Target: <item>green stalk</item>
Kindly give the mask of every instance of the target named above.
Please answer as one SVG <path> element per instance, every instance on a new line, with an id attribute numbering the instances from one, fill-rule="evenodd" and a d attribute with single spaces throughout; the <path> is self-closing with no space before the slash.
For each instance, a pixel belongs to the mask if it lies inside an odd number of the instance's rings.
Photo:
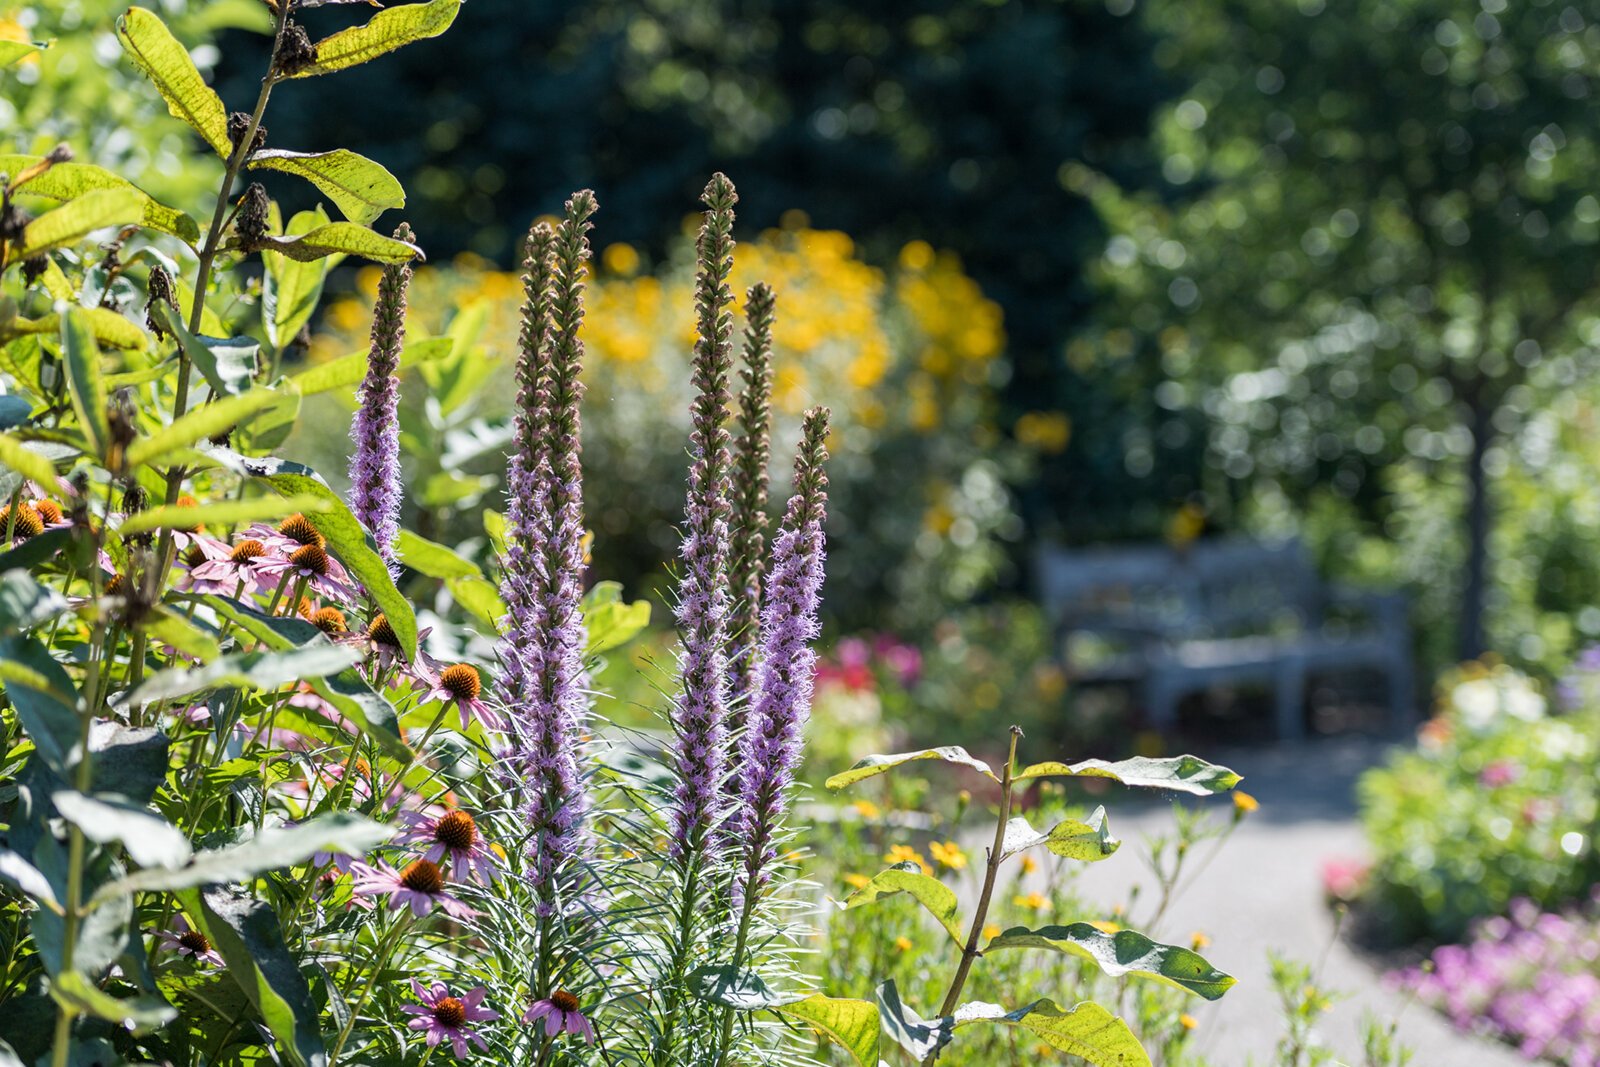
<path id="1" fill-rule="evenodd" d="M 328 1067 L 333 1067 L 352 1033 L 360 1014 L 366 1007 L 375 991 L 381 974 L 399 943 L 407 925 L 404 917 L 406 913 L 402 912 L 401 917 L 386 934 L 367 985 L 345 1024 L 327 1058 Z"/>
<path id="2" fill-rule="evenodd" d="M 694 940 L 697 897 L 701 863 L 700 841 L 686 847 L 688 864 L 685 876 L 682 903 L 677 919 L 677 935 L 663 999 L 663 1034 L 655 1059 L 663 1067 L 673 1067 L 672 1050 L 675 1039 L 676 1017 L 680 1002 L 679 995 Z"/>

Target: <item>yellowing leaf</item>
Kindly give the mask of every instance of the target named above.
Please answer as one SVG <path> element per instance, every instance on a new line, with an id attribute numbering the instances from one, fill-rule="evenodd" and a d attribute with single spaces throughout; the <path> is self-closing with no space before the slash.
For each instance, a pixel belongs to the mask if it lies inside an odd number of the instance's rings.
<path id="1" fill-rule="evenodd" d="M 301 262 L 308 262 L 336 254 L 351 254 L 382 263 L 403 263 L 423 255 L 416 245 L 383 236 L 365 227 L 349 222 L 334 222 L 299 235 L 262 238 L 262 247 Z"/>
<path id="2" fill-rule="evenodd" d="M 963 936 L 958 917 L 958 902 L 954 892 L 935 878 L 921 873 L 913 862 L 889 867 L 873 877 L 869 882 L 839 905 L 842 910 L 851 910 L 903 892 L 915 899 L 936 919 L 958 946 L 962 944 Z"/>
<path id="3" fill-rule="evenodd" d="M 1218 1000 L 1237 982 L 1234 978 L 1214 968 L 1199 954 L 1187 948 L 1159 943 L 1134 930 L 1122 930 L 1109 934 L 1085 921 L 1058 926 L 1048 926 L 1033 930 L 1022 927 L 1010 928 L 993 939 L 983 948 L 986 954 L 1009 948 L 1041 948 L 1078 956 L 1093 961 L 1106 974 L 1112 977 L 1132 975 L 1150 978 L 1211 1000 Z"/>
<path id="4" fill-rule="evenodd" d="M 368 23 L 338 32 L 316 44 L 316 62 L 292 75 L 297 78 L 322 74 L 358 65 L 410 43 L 439 35 L 454 22 L 462 0 L 433 0 L 428 3 L 391 7 L 374 16 Z"/>
<path id="5" fill-rule="evenodd" d="M 127 189 L 137 192 L 143 201 L 141 222 L 143 226 L 176 236 L 192 245 L 199 240 L 199 230 L 196 221 L 184 212 L 162 205 L 132 183 L 105 169 L 89 164 L 68 162 L 55 164 L 29 180 L 20 192 L 59 201 L 70 201 L 96 190 Z M 43 157 L 24 155 L 0 155 L 0 172 L 13 177 L 40 163 Z"/>
<path id="6" fill-rule="evenodd" d="M 363 225 L 369 224 L 386 209 L 404 207 L 405 194 L 400 182 L 381 165 L 352 151 L 341 149 L 316 154 L 277 150 L 257 151 L 249 160 L 249 167 L 271 169 L 304 177 L 328 196 L 349 221 Z"/>
<path id="7" fill-rule="evenodd" d="M 118 21 L 118 34 L 130 59 L 155 86 L 167 103 L 171 113 L 194 128 L 221 158 L 228 159 L 233 149 L 227 130 L 227 112 L 220 97 L 206 84 L 187 51 L 155 13 L 143 7 L 130 7 Z"/>
<path id="8" fill-rule="evenodd" d="M 806 1023 L 824 1032 L 848 1052 L 860 1067 L 877 1067 L 880 1056 L 878 1006 L 867 1001 L 828 997 L 816 994 L 799 1001 L 772 1009 L 778 1013 Z"/>
<path id="9" fill-rule="evenodd" d="M 127 460 L 130 467 L 152 462 L 171 452 L 203 439 L 215 436 L 233 428 L 250 415 L 276 402 L 278 394 L 270 389 L 257 389 L 240 395 L 223 397 L 205 406 L 187 413 L 157 433 L 134 442 L 128 450 Z"/>
<path id="10" fill-rule="evenodd" d="M 26 258 L 46 250 L 70 244 L 98 229 L 141 221 L 148 196 L 130 186 L 125 189 L 103 189 L 89 192 L 34 219 L 24 230 L 14 258 Z"/>

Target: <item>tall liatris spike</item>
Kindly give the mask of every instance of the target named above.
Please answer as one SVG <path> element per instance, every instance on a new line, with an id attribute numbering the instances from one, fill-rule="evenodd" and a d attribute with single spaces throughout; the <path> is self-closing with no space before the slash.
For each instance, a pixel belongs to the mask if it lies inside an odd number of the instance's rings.
<path id="1" fill-rule="evenodd" d="M 693 871 L 717 816 L 725 766 L 724 735 L 728 700 L 727 643 L 729 603 L 728 574 L 728 434 L 724 426 L 730 406 L 729 376 L 732 359 L 731 293 L 727 282 L 732 269 L 734 205 L 738 197 L 731 182 L 719 172 L 709 182 L 701 199 L 707 209 L 698 244 L 699 268 L 696 281 L 697 339 L 693 359 L 693 379 L 698 392 L 692 406 L 691 463 L 688 480 L 677 615 L 682 641 L 681 688 L 674 714 L 676 737 L 674 764 L 678 784 L 672 814 L 672 857 Z"/>
<path id="2" fill-rule="evenodd" d="M 770 286 L 760 282 L 748 290 L 746 298 L 747 327 L 742 350 L 744 386 L 739 395 L 738 432 L 733 448 L 730 584 L 733 599 L 729 653 L 732 708 L 730 740 L 734 745 L 742 731 L 755 671 L 754 650 L 758 637 L 770 452 L 771 353 L 775 298 Z"/>
<path id="3" fill-rule="evenodd" d="M 773 836 L 787 807 L 789 791 L 802 747 L 802 731 L 811 707 L 815 654 L 812 645 L 819 633 L 818 611 L 823 577 L 827 477 L 824 470 L 829 416 L 827 408 L 814 408 L 806 413 L 795 468 L 794 489 L 772 549 L 772 565 L 761 611 L 759 662 L 746 731 L 740 744 L 741 793 L 737 827 L 744 858 L 743 887 L 747 897 L 760 888 L 772 851 Z"/>
<path id="4" fill-rule="evenodd" d="M 372 327 L 368 370 L 357 394 L 359 406 L 350 431 L 354 447 L 349 469 L 352 511 L 373 535 L 380 555 L 394 574 L 398 571 L 394 544 L 398 535 L 401 494 L 398 417 L 399 387 L 397 371 L 405 333 L 406 296 L 412 272 L 409 263 L 385 266 L 380 282 Z M 411 242 L 414 234 L 404 222 L 393 232 L 396 240 Z"/>
<path id="5" fill-rule="evenodd" d="M 518 463 L 532 464 L 532 475 L 522 489 L 517 535 L 528 555 L 519 562 L 508 557 L 507 581 L 523 585 L 507 603 L 519 603 L 502 644 L 502 658 L 519 662 L 512 673 L 520 695 L 508 708 L 513 722 L 514 743 L 526 784 L 527 816 L 532 833 L 530 877 L 539 893 L 541 916 L 553 914 L 557 904 L 556 875 L 578 854 L 586 808 L 579 753 L 587 704 L 583 688 L 584 629 L 581 616 L 583 515 L 579 410 L 583 347 L 578 335 L 583 316 L 583 280 L 589 253 L 589 219 L 597 208 L 592 192 L 575 192 L 553 241 L 537 230 L 531 242 L 520 378 L 524 390 L 533 387 L 534 401 L 520 410 L 529 420 L 527 438 L 519 421 Z M 545 355 L 528 355 L 530 346 Z M 547 272 L 548 290 L 540 284 Z"/>

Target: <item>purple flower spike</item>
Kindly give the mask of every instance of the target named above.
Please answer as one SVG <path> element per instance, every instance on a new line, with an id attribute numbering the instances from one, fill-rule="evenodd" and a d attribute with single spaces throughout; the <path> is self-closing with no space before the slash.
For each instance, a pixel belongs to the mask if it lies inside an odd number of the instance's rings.
<path id="1" fill-rule="evenodd" d="M 739 760 L 742 773 L 738 839 L 744 855 L 743 892 L 758 892 L 765 879 L 765 868 L 774 855 L 773 839 L 784 814 L 803 742 L 802 732 L 810 711 L 816 655 L 812 646 L 819 633 L 818 609 L 823 578 L 825 546 L 827 408 L 815 408 L 805 414 L 800 448 L 796 459 L 794 490 L 773 547 L 770 572 L 761 611 L 760 658 Z"/>
<path id="2" fill-rule="evenodd" d="M 405 333 L 406 296 L 412 272 L 409 263 L 386 266 L 380 282 L 373 321 L 367 373 L 357 393 L 359 406 L 350 431 L 355 446 L 350 465 L 351 505 L 354 514 L 373 535 L 379 552 L 393 575 L 398 569 L 394 545 L 398 534 L 401 493 L 398 420 L 399 380 L 396 374 Z M 414 234 L 404 222 L 393 233 L 396 240 L 411 242 Z"/>

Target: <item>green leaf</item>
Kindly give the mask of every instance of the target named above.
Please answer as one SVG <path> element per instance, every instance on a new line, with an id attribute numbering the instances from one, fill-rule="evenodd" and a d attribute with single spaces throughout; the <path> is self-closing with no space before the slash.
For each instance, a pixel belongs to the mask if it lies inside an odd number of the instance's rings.
<path id="1" fill-rule="evenodd" d="M 1008 1011 L 1001 1006 L 982 1002 L 972 1002 L 958 1008 L 953 1018 L 956 1028 L 983 1021 L 1023 1027 L 1053 1048 L 1078 1057 L 1097 1067 L 1152 1067 L 1148 1055 L 1124 1022 L 1096 1003 L 1083 1002 L 1067 1012 L 1046 998 L 1026 1008 Z"/>
<path id="2" fill-rule="evenodd" d="M 449 28 L 459 10 L 462 0 L 433 0 L 429 3 L 391 7 L 381 12 L 366 24 L 338 32 L 316 44 L 317 62 L 291 75 L 297 78 L 318 75 L 358 65 L 410 43 L 439 35 Z"/>
<path id="3" fill-rule="evenodd" d="M 38 868 L 14 851 L 0 846 L 0 880 L 27 894 L 58 913 L 62 910 L 50 881 Z"/>
<path id="4" fill-rule="evenodd" d="M 275 402 L 276 394 L 270 389 L 263 388 L 235 396 L 228 396 L 188 412 L 163 429 L 148 437 L 136 441 L 128 448 L 127 459 L 130 468 L 148 464 L 198 441 L 217 436 L 232 429 L 245 419 Z"/>
<path id="5" fill-rule="evenodd" d="M 1150 978 L 1214 1001 L 1221 998 L 1236 982 L 1234 978 L 1213 968 L 1201 955 L 1186 948 L 1158 943 L 1136 931 L 1124 929 L 1110 935 L 1089 923 L 1079 922 L 1065 925 L 1054 925 L 1032 930 L 1022 927 L 1008 929 L 987 943 L 985 953 L 1008 948 L 1041 948 L 1074 955 L 1093 961 L 1110 977 L 1131 975 Z"/>
<path id="6" fill-rule="evenodd" d="M 233 446 L 239 451 L 257 454 L 269 453 L 285 442 L 293 431 L 301 411 L 302 398 L 292 381 L 281 376 L 269 385 L 279 399 L 257 414 L 248 424 L 241 428 L 239 439 L 241 444 Z"/>
<path id="7" fill-rule="evenodd" d="M 145 195 L 130 187 L 95 190 L 39 216 L 26 226 L 13 256 L 18 259 L 25 259 L 50 249 L 72 244 L 95 230 L 141 221 L 143 214 Z"/>
<path id="8" fill-rule="evenodd" d="M 259 343 L 250 337 L 225 338 L 196 334 L 190 331 L 180 316 L 164 303 L 157 302 L 150 307 L 152 311 L 176 337 L 182 348 L 216 394 L 223 395 L 238 395 L 248 390 L 253 382 L 258 368 Z"/>
<path id="9" fill-rule="evenodd" d="M 0 636 L 7 636 L 26 631 L 69 610 L 70 604 L 61 593 L 36 581 L 25 570 L 13 569 L 0 574 Z"/>
<path id="10" fill-rule="evenodd" d="M 234 150 L 227 131 L 227 112 L 220 97 L 207 85 L 183 45 L 177 41 L 159 17 L 144 7 L 132 7 L 117 21 L 118 35 L 132 62 L 155 86 L 166 102 L 171 113 L 195 129 L 222 159 L 227 160 Z"/>
<path id="11" fill-rule="evenodd" d="M 877 754 L 867 756 L 845 771 L 828 778 L 825 784 L 828 789 L 837 790 L 893 769 L 909 762 L 924 760 L 938 760 L 972 768 L 993 780 L 999 780 L 986 763 L 971 756 L 964 748 L 957 746 L 946 746 L 905 753 L 881 755 Z"/>
<path id="12" fill-rule="evenodd" d="M 1084 821 L 1065 819 L 1045 834 L 1040 834 L 1032 828 L 1025 817 L 1015 817 L 1008 822 L 1003 839 L 1002 856 L 1008 857 L 1040 844 L 1045 844 L 1051 853 L 1071 859 L 1087 862 L 1099 861 L 1115 853 L 1122 843 L 1109 833 L 1104 807 L 1099 807 Z"/>
<path id="13" fill-rule="evenodd" d="M 622 598 L 622 588 L 620 583 L 604 581 L 598 583 L 584 598 L 582 612 L 588 639 L 587 654 L 596 655 L 624 645 L 648 627 L 651 615 L 651 604 L 644 600 L 627 603 Z"/>
<path id="14" fill-rule="evenodd" d="M 457 603 L 491 628 L 496 627 L 505 616 L 507 609 L 494 583 L 480 577 L 461 577 L 446 580 L 446 586 Z"/>
<path id="15" fill-rule="evenodd" d="M 129 516 L 117 530 L 123 535 L 163 528 L 188 529 L 201 525 L 224 527 L 254 522 L 278 520 L 298 512 L 310 515 L 327 511 L 329 507 L 325 498 L 305 495 L 290 497 L 271 496 L 239 500 L 228 500 L 192 506 L 162 505 Z"/>
<path id="16" fill-rule="evenodd" d="M 136 324 L 107 308 L 77 309 L 85 317 L 96 340 L 110 347 L 126 349 L 143 349 L 148 341 L 148 335 Z M 61 316 L 51 313 L 32 319 L 19 316 L 0 324 L 0 343 L 25 335 L 57 335 L 61 329 Z"/>
<path id="17" fill-rule="evenodd" d="M 962 945 L 964 936 L 958 918 L 958 900 L 953 891 L 933 877 L 922 873 L 916 863 L 902 863 L 890 867 L 878 873 L 864 886 L 839 903 L 840 910 L 851 910 L 903 892 L 917 900 L 942 926 L 958 946 Z"/>
<path id="18" fill-rule="evenodd" d="M 1084 777 L 1107 778 L 1128 786 L 1169 789 L 1202 796 L 1231 790 L 1242 778 L 1227 767 L 1211 764 L 1192 755 L 1166 758 L 1133 757 L 1116 763 L 1093 759 L 1070 765 L 1057 762 L 1047 762 L 1031 765 L 1017 774 L 1016 781 L 1042 777 Z"/>
<path id="19" fill-rule="evenodd" d="M 132 860 L 143 867 L 177 868 L 190 861 L 193 853 L 186 836 L 159 814 L 129 802 L 104 796 L 87 796 L 72 790 L 59 790 L 52 794 L 51 801 L 64 818 L 78 827 L 85 837 L 98 844 L 121 842 Z"/>
<path id="20" fill-rule="evenodd" d="M 178 895 L 227 965 L 227 969 L 278 1041 L 278 1047 L 288 1053 L 289 1062 L 300 1067 L 319 1067 L 327 1061 L 319 1024 L 319 1016 L 296 957 L 286 946 L 279 920 L 269 905 L 226 887 L 203 891 L 188 888 Z"/>
<path id="21" fill-rule="evenodd" d="M 198 853 L 189 864 L 172 870 L 155 868 L 142 870 L 101 888 L 92 899 L 96 903 L 138 891 L 183 889 L 197 886 L 248 880 L 266 872 L 303 864 L 319 851 L 337 851 L 360 856 L 389 839 L 392 829 L 352 813 L 340 812 L 319 816 L 292 827 L 268 827 L 248 842 Z"/>
<path id="22" fill-rule="evenodd" d="M 301 262 L 309 262 L 336 254 L 349 254 L 384 263 L 401 263 L 423 258 L 421 249 L 414 244 L 394 239 L 352 222 L 333 222 L 299 235 L 262 237 L 260 247 Z"/>
<path id="23" fill-rule="evenodd" d="M 77 692 L 70 677 L 37 638 L 15 636 L 0 640 L 0 678 L 4 683 L 5 692 L 39 754 L 50 768 L 65 779 L 81 757 Z"/>
<path id="24" fill-rule="evenodd" d="M 370 355 L 365 349 L 311 367 L 290 377 L 304 397 L 340 388 L 353 388 L 364 379 Z M 450 355 L 453 343 L 449 337 L 413 341 L 403 348 L 399 364 L 399 369 L 444 358 Z"/>
<path id="25" fill-rule="evenodd" d="M 276 252 L 264 251 L 263 322 L 269 342 L 280 352 L 290 345 L 314 313 L 322 292 L 330 261 L 298 262 Z M 288 230 L 303 232 L 328 223 L 327 215 L 320 208 L 297 214 L 289 221 Z"/>
<path id="26" fill-rule="evenodd" d="M 0 40 L 0 69 L 13 64 L 25 57 L 39 51 L 39 46 L 26 42 L 21 42 L 9 40 Z"/>
<path id="27" fill-rule="evenodd" d="M 63 484 L 56 474 L 54 464 L 49 458 L 29 447 L 16 437 L 0 432 L 0 463 L 21 475 L 43 486 L 59 490 Z"/>
<path id="28" fill-rule="evenodd" d="M 817 993 L 800 1001 L 774 1008 L 777 1013 L 810 1025 L 825 1033 L 848 1052 L 860 1067 L 878 1067 L 880 1055 L 879 1029 L 880 1025 L 878 1006 L 862 1000 L 827 997 Z"/>
<path id="29" fill-rule="evenodd" d="M 439 579 L 471 577 L 482 577 L 482 573 L 478 566 L 446 546 L 422 537 L 408 530 L 400 530 L 396 544 L 397 552 L 404 565 L 426 576 Z"/>
<path id="30" fill-rule="evenodd" d="M 107 396 L 101 375 L 100 354 L 90 326 L 81 308 L 68 309 L 62 320 L 61 343 L 69 390 L 74 410 L 95 454 L 104 461 L 110 451 L 110 434 L 107 410 Z"/>
<path id="31" fill-rule="evenodd" d="M 172 648 L 203 663 L 211 661 L 221 655 L 221 649 L 215 636 L 192 621 L 162 607 L 157 607 L 139 626 L 158 643 Z"/>
<path id="32" fill-rule="evenodd" d="M 385 210 L 404 207 L 405 193 L 399 181 L 381 165 L 345 148 L 318 154 L 266 149 L 255 153 L 247 164 L 252 168 L 265 168 L 297 175 L 309 181 L 331 199 L 349 221 L 367 226 Z"/>
<path id="33" fill-rule="evenodd" d="M 89 192 L 108 189 L 128 189 L 137 192 L 143 198 L 142 226 L 176 236 L 193 246 L 200 238 L 199 229 L 194 219 L 185 213 L 159 203 L 132 183 L 110 171 L 90 164 L 69 162 L 56 164 L 27 182 L 25 193 L 63 202 L 73 200 Z M 0 173 L 14 176 L 42 161 L 42 157 L 26 155 L 0 155 Z"/>
<path id="34" fill-rule="evenodd" d="M 947 1046 L 954 1036 L 954 1018 L 946 1016 L 927 1021 L 902 1001 L 894 981 L 890 978 L 877 988 L 877 1000 L 883 1030 L 916 1060 L 920 1062 Z"/>
<path id="35" fill-rule="evenodd" d="M 51 996 L 65 1009 L 73 1013 L 103 1019 L 137 1033 L 152 1032 L 177 1018 L 177 1011 L 158 998 L 149 996 L 120 999 L 105 993 L 79 972 L 67 971 L 55 976 L 50 985 Z"/>
<path id="36" fill-rule="evenodd" d="M 359 581 L 376 606 L 386 617 L 406 658 L 411 661 L 416 655 L 416 621 L 410 602 L 397 589 L 371 535 L 351 513 L 341 498 L 311 469 L 297 464 L 282 462 L 258 476 L 286 496 L 313 495 L 329 502 L 328 511 L 316 518 L 315 524 L 346 569 Z"/>
<path id="37" fill-rule="evenodd" d="M 291 682 L 323 678 L 338 673 L 360 661 L 361 653 L 348 646 L 328 643 L 320 646 L 314 644 L 284 652 L 251 651 L 224 657 L 196 668 L 178 667 L 168 669 L 151 676 L 126 698 L 131 707 L 159 700 L 169 700 L 227 685 L 269 692 Z"/>

